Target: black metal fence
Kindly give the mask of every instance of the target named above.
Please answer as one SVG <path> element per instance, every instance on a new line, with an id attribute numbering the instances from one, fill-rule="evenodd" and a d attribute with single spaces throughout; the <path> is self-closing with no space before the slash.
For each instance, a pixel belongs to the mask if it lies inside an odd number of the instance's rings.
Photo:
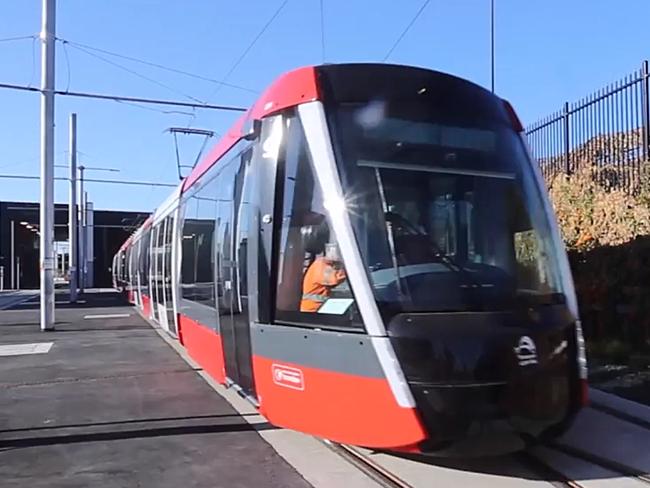
<path id="1" fill-rule="evenodd" d="M 566 102 L 561 110 L 548 116 L 526 128 L 526 133 L 533 156 L 537 158 L 547 182 L 559 173 L 570 174 L 581 168 L 588 167 L 594 169 L 599 181 L 611 189 L 620 189 L 635 194 L 639 189 L 649 156 L 649 133 L 650 113 L 649 82 L 650 74 L 648 61 L 644 61 L 640 70 L 574 103 Z"/>

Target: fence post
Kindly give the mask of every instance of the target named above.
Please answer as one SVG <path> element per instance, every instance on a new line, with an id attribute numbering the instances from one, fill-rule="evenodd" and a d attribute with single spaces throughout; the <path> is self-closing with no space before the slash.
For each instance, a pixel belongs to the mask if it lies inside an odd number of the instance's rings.
<path id="1" fill-rule="evenodd" d="M 642 65 L 642 123 L 643 127 L 642 129 L 643 161 L 647 161 L 649 157 L 650 131 L 650 110 L 649 87 L 649 79 L 650 77 L 648 60 L 645 60 Z"/>
<path id="2" fill-rule="evenodd" d="M 570 154 L 569 133 L 570 135 L 569 118 L 570 113 L 569 110 L 569 102 L 565 102 L 564 106 L 563 115 L 564 137 L 564 157 L 565 175 L 571 175 L 570 162 Z"/>

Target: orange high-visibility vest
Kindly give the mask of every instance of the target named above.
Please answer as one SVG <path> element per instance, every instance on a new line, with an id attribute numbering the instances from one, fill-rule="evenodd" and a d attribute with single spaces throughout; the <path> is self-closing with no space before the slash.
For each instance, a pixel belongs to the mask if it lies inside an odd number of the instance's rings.
<path id="1" fill-rule="evenodd" d="M 303 312 L 316 312 L 329 297 L 331 292 L 331 288 L 338 285 L 346 279 L 346 275 L 343 269 L 336 269 L 322 257 L 318 257 L 310 266 L 305 275 L 303 282 L 303 291 L 300 309 Z"/>

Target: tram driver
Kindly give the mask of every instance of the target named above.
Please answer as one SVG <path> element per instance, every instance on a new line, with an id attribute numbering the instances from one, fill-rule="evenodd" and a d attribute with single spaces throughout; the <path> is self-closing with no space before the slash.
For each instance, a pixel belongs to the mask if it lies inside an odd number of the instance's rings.
<path id="1" fill-rule="evenodd" d="M 299 311 L 315 313 L 329 299 L 332 289 L 345 281 L 346 275 L 337 243 L 329 240 L 329 230 L 326 222 L 324 219 L 317 225 L 302 227 L 303 241 L 305 245 L 305 250 L 315 256 L 304 275 L 302 287 L 302 296 Z"/>

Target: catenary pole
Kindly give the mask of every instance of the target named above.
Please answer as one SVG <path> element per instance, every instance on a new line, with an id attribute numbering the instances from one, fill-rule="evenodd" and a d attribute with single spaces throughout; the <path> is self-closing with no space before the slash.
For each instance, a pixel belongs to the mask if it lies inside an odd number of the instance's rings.
<path id="1" fill-rule="evenodd" d="M 69 137 L 70 137 L 69 144 L 70 169 L 69 210 L 69 271 L 70 303 L 76 302 L 77 296 L 77 268 L 78 264 L 77 253 L 77 187 L 77 146 L 76 142 L 77 130 L 77 113 L 70 114 Z"/>
<path id="2" fill-rule="evenodd" d="M 84 175 L 85 166 L 81 165 L 79 167 L 79 194 L 80 206 L 78 231 L 79 239 L 79 257 L 78 261 L 79 267 L 79 289 L 82 294 L 85 288 L 84 264 L 86 259 L 85 252 L 86 248 L 85 243 L 85 227 L 84 229 L 85 222 Z"/>
<path id="3" fill-rule="evenodd" d="M 41 59 L 41 140 L 40 223 L 40 327 L 42 331 L 54 330 L 55 317 L 54 300 L 54 262 L 52 253 L 54 236 L 54 203 L 53 199 L 54 183 L 54 110 L 55 58 L 55 0 L 42 0 Z"/>

